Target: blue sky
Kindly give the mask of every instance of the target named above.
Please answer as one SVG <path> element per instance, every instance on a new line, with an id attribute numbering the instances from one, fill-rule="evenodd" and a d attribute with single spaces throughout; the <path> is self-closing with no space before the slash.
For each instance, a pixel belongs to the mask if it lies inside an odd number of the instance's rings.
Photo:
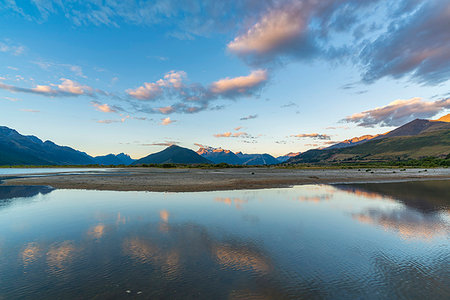
<path id="1" fill-rule="evenodd" d="M 419 1 L 415 0 L 377 1 L 336 0 L 236 1 L 80 1 L 24 1 L 0 0 L 0 110 L 1 124 L 15 129 L 24 134 L 31 134 L 96 155 L 124 152 L 136 158 L 161 150 L 168 144 L 174 143 L 196 150 L 198 144 L 251 153 L 268 153 L 276 155 L 307 150 L 356 136 L 385 132 L 416 118 L 437 118 L 450 110 L 450 4 L 444 0 Z"/>

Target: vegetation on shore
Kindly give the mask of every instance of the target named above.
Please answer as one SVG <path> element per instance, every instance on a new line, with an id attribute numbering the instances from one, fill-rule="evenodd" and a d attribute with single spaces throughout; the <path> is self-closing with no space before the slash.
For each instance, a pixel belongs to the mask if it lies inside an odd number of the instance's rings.
<path id="1" fill-rule="evenodd" d="M 304 163 L 292 164 L 286 163 L 275 165 L 256 165 L 252 166 L 242 165 L 231 165 L 226 163 L 212 164 L 176 164 L 172 163 L 154 164 L 126 165 L 100 165 L 96 164 L 88 165 L 37 165 L 33 166 L 27 165 L 0 166 L 0 168 L 62 168 L 60 169 L 69 168 L 126 168 L 161 168 L 165 169 L 170 168 L 188 168 L 211 169 L 234 168 L 272 168 L 303 169 L 344 169 L 367 168 L 402 168 L 406 167 L 421 168 L 435 168 L 450 167 L 450 153 L 445 158 L 431 157 L 425 157 L 418 159 L 393 160 L 379 161 L 355 161 L 319 163 Z"/>

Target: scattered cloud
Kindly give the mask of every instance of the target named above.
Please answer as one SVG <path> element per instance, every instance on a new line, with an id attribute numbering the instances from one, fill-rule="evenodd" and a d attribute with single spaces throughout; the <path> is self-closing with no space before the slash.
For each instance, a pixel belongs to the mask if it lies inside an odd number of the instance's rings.
<path id="1" fill-rule="evenodd" d="M 301 134 L 291 135 L 291 137 L 304 138 L 309 138 L 321 140 L 329 140 L 332 138 L 328 135 L 324 134 L 312 133 L 308 133 L 310 134 Z"/>
<path id="2" fill-rule="evenodd" d="M 447 109 L 450 109 L 450 98 L 443 99 L 432 102 L 426 102 L 417 97 L 406 100 L 396 100 L 384 106 L 354 114 L 345 118 L 342 121 L 356 124 L 363 127 L 386 126 L 399 126 L 404 124 L 417 118 L 422 118 L 427 119 Z"/>
<path id="3" fill-rule="evenodd" d="M 236 131 L 238 131 L 244 127 L 241 126 L 239 126 L 233 129 Z"/>
<path id="4" fill-rule="evenodd" d="M 254 114 L 256 115 L 250 115 L 240 118 L 240 120 L 249 120 L 254 119 L 258 117 L 258 115 Z"/>
<path id="5" fill-rule="evenodd" d="M 25 50 L 25 47 L 21 45 L 14 44 L 11 40 L 7 39 L 2 40 L 4 41 L 0 41 L 0 52 L 7 53 L 9 53 L 15 56 L 21 55 Z"/>
<path id="6" fill-rule="evenodd" d="M 116 113 L 117 111 L 117 109 L 108 105 L 109 104 L 102 104 L 96 101 L 92 101 L 91 104 L 98 110 L 102 112 L 109 113 Z"/>
<path id="7" fill-rule="evenodd" d="M 166 147 L 174 145 L 178 145 L 180 143 L 176 141 L 166 141 L 164 142 L 160 142 L 148 143 L 144 143 L 140 145 L 143 146 L 166 146 Z"/>
<path id="8" fill-rule="evenodd" d="M 266 70 L 256 70 L 251 72 L 249 76 L 241 76 L 233 78 L 228 78 L 222 79 L 217 81 L 212 84 L 210 89 L 213 94 L 220 95 L 225 95 L 232 96 L 241 94 L 242 95 L 246 95 L 250 94 L 253 90 L 258 88 L 267 81 L 268 75 Z"/>
<path id="9" fill-rule="evenodd" d="M 24 112 L 39 113 L 40 111 L 39 110 L 29 109 L 19 109 Z"/>
<path id="10" fill-rule="evenodd" d="M 214 137 L 218 138 L 229 137 L 235 137 L 233 138 L 242 137 L 249 137 L 249 134 L 245 132 L 238 132 L 234 133 L 230 132 L 226 132 L 224 133 L 214 134 Z"/>
<path id="11" fill-rule="evenodd" d="M 32 88 L 26 88 L 0 83 L 0 89 L 7 90 L 13 92 L 18 92 L 36 94 L 47 96 L 57 97 L 86 95 L 93 97 L 94 95 L 94 91 L 91 87 L 83 85 L 69 79 L 61 78 L 61 84 L 37 85 Z"/>
<path id="12" fill-rule="evenodd" d="M 149 113 L 159 113 L 163 114 L 180 113 L 196 113 L 208 109 L 222 109 L 223 106 L 210 107 L 210 102 L 219 99 L 234 99 L 240 96 L 251 96 L 256 94 L 268 80 L 266 70 L 254 70 L 249 75 L 232 78 L 225 78 L 214 82 L 209 86 L 204 86 L 198 83 L 191 84 L 187 84 L 187 74 L 182 71 L 171 71 L 165 74 L 163 78 L 153 82 L 146 82 L 138 88 L 125 90 L 131 99 L 141 100 L 133 104 L 138 111 Z M 148 107 L 147 103 L 164 99 L 175 99 L 179 101 L 168 106 L 156 107 Z"/>
<path id="13" fill-rule="evenodd" d="M 171 120 L 170 117 L 165 117 L 167 118 L 163 118 L 161 124 L 162 125 L 168 125 L 172 123 L 176 122 L 176 120 Z"/>
<path id="14" fill-rule="evenodd" d="M 291 101 L 289 103 L 279 106 L 282 108 L 296 107 L 300 106 L 299 105 Z"/>
<path id="15" fill-rule="evenodd" d="M 14 102 L 21 101 L 21 99 L 12 97 L 2 97 L 3 99 Z"/>
<path id="16" fill-rule="evenodd" d="M 400 16 L 396 16 L 389 25 L 386 32 L 364 46 L 360 54 L 360 58 L 363 66 L 363 81 L 371 83 L 378 79 L 386 76 L 394 78 L 409 76 L 416 81 L 428 84 L 436 84 L 446 81 L 450 78 L 450 29 L 450 2 L 446 0 L 437 0 L 435 1 L 411 1 L 414 6 L 415 11 L 405 11 Z"/>

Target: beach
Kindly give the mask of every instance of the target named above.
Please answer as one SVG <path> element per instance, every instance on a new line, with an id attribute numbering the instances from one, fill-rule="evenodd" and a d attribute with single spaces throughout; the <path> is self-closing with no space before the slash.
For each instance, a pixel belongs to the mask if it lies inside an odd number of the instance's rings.
<path id="1" fill-rule="evenodd" d="M 253 189 L 274 188 L 308 184 L 328 184 L 374 182 L 383 182 L 446 179 L 450 179 L 450 169 L 446 168 L 422 169 L 391 169 L 387 168 L 373 169 L 366 168 L 356 169 L 293 169 L 271 168 L 241 168 L 209 169 L 177 168 L 173 169 L 153 168 L 120 168 L 103 171 L 91 171 L 87 172 L 65 173 L 63 169 L 59 172 L 45 174 L 17 175 L 7 175 L 1 176 L 1 185 L 42 185 L 60 189 L 77 189 L 123 191 L 185 192 L 224 190 Z"/>

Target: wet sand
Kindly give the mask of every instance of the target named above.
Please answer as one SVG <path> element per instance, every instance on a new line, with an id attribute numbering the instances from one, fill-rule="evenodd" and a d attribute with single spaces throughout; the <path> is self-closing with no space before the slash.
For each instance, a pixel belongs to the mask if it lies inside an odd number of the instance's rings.
<path id="1" fill-rule="evenodd" d="M 351 169 L 290 169 L 266 168 L 192 169 L 128 168 L 122 169 L 110 169 L 106 171 L 70 173 L 65 174 L 60 172 L 42 175 L 35 174 L 31 175 L 1 175 L 2 185 L 44 185 L 64 189 L 91 189 L 98 190 L 133 191 L 179 192 L 248 189 L 272 188 L 306 184 L 318 184 L 403 181 L 441 179 L 450 179 L 450 168 L 430 169 L 407 169 L 403 172 L 398 169 Z"/>

